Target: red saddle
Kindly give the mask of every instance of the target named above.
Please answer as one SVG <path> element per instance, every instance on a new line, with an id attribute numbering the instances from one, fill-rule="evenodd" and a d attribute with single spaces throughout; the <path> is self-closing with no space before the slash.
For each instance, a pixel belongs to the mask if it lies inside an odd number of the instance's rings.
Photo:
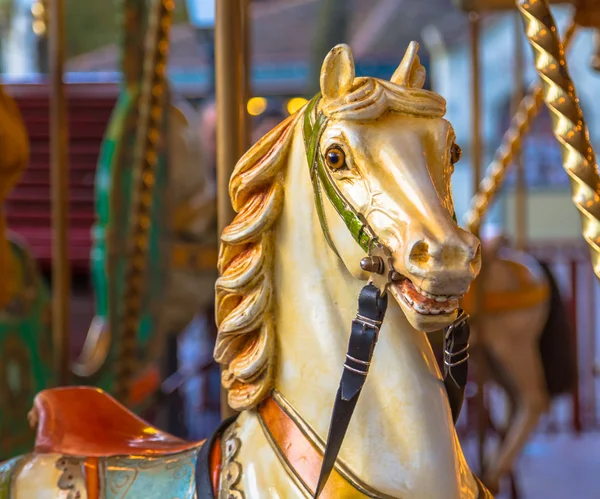
<path id="1" fill-rule="evenodd" d="M 200 447 L 203 442 L 188 442 L 153 427 L 135 415 L 102 390 L 89 387 L 67 387 L 44 390 L 35 397 L 32 417 L 37 420 L 37 430 L 35 446 L 35 453 L 55 453 L 74 456 L 101 457 L 131 455 L 146 456 L 159 456 L 177 453 Z"/>

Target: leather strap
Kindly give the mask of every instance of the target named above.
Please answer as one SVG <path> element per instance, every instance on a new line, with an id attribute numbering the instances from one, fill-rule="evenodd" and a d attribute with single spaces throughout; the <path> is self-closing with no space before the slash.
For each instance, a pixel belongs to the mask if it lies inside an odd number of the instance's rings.
<path id="1" fill-rule="evenodd" d="M 344 197 L 330 175 L 329 169 L 325 167 L 319 146 L 319 142 L 328 120 L 322 111 L 316 115 L 316 107 L 321 95 L 317 94 L 309 103 L 304 115 L 304 138 L 307 160 L 310 170 L 310 176 L 315 195 L 315 204 L 323 233 L 330 247 L 339 255 L 333 244 L 325 216 L 321 191 L 323 189 L 329 200 L 346 225 L 353 237 L 365 252 L 368 252 L 375 237 L 374 233 L 362 215 L 357 212 L 354 208 Z"/>
<path id="2" fill-rule="evenodd" d="M 459 310 L 458 317 L 456 321 L 444 330 L 444 383 L 448 397 L 454 423 L 456 423 L 458 419 L 464 399 L 464 393 L 467 382 L 468 374 L 468 368 L 470 328 L 468 321 L 468 316 L 463 310 Z"/>
<path id="3" fill-rule="evenodd" d="M 387 293 L 381 294 L 378 288 L 372 284 L 367 284 L 361 291 L 358 301 L 358 313 L 353 322 L 346 359 L 330 422 L 329 431 L 319 478 L 314 497 L 318 498 L 325 485 L 334 466 L 336 460 L 360 394 L 366 380 L 375 345 L 377 341 L 380 326 L 384 318 L 387 307 Z"/>

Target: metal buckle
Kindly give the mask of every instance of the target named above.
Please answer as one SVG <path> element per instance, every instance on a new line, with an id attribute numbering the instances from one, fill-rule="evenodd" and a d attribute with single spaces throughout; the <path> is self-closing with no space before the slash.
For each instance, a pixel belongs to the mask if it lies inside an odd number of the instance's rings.
<path id="1" fill-rule="evenodd" d="M 445 376 L 449 376 L 458 387 L 459 385 L 453 375 L 452 369 L 466 362 L 470 358 L 469 351 L 470 344 L 468 343 L 457 352 L 453 352 L 455 339 L 453 335 L 456 328 L 460 327 L 468 321 L 469 316 L 465 311 L 461 309 L 459 315 L 455 321 L 446 329 L 444 337 L 444 346 L 443 359 Z M 464 357 L 457 361 L 453 360 L 460 355 L 463 353 Z"/>
<path id="2" fill-rule="evenodd" d="M 353 321 L 353 322 L 358 323 L 366 327 L 369 327 L 375 329 L 378 333 L 382 322 L 380 321 L 373 320 L 371 319 L 363 316 L 359 314 L 358 313 Z"/>
<path id="3" fill-rule="evenodd" d="M 445 333 L 445 340 L 448 340 L 456 328 L 462 325 L 467 322 L 469 317 L 467 313 L 463 310 L 461 309 L 459 315 L 455 321 L 449 326 L 448 327 Z"/>
<path id="4" fill-rule="evenodd" d="M 371 274 L 369 281 L 371 283 L 379 289 L 381 293 L 385 292 L 397 273 L 393 270 L 393 260 L 391 252 L 387 247 L 373 240 L 369 252 L 369 256 L 361 259 L 361 268 Z"/>

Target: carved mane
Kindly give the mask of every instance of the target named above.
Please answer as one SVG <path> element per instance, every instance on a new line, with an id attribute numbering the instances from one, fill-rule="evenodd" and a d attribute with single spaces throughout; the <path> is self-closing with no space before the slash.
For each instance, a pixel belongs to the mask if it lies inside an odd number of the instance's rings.
<path id="1" fill-rule="evenodd" d="M 237 410 L 249 409 L 261 401 L 272 386 L 275 357 L 274 324 L 272 308 L 273 294 L 273 224 L 279 218 L 283 205 L 284 166 L 286 162 L 294 127 L 302 112 L 297 112 L 271 131 L 246 153 L 237 164 L 230 181 L 230 195 L 234 209 L 238 214 L 230 225 L 223 231 L 218 266 L 221 276 L 216 283 L 216 316 L 218 335 L 214 353 L 215 360 L 227 366 L 222 375 L 223 386 L 229 390 L 228 400 L 231 407 Z"/>
<path id="2" fill-rule="evenodd" d="M 304 107 L 270 132 L 245 154 L 237 164 L 230 181 L 230 196 L 237 215 L 231 224 L 223 231 L 218 266 L 221 277 L 216 281 L 216 317 L 218 332 L 214 355 L 218 362 L 227 366 L 222 375 L 223 386 L 229 390 L 228 405 L 237 410 L 249 409 L 259 404 L 272 388 L 276 354 L 275 349 L 275 326 L 273 316 L 274 223 L 279 219 L 283 206 L 285 167 L 295 126 L 305 111 Z M 445 115 L 445 100 L 435 93 L 412 86 L 363 77 L 354 79 L 347 93 L 333 99 L 322 99 L 322 111 L 333 119 L 374 120 L 389 110 L 425 117 L 439 117 Z"/>

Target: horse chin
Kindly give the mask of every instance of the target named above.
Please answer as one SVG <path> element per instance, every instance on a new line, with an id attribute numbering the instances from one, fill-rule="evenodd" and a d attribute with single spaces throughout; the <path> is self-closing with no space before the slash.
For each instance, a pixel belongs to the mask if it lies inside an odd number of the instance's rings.
<path id="1" fill-rule="evenodd" d="M 420 331 L 427 333 L 438 331 L 452 324 L 457 319 L 458 311 L 458 307 L 450 312 L 438 313 L 434 314 L 430 313 L 421 313 L 411 306 L 404 297 L 400 289 L 396 286 L 391 286 L 390 289 L 392 295 L 400 306 L 411 326 Z"/>

